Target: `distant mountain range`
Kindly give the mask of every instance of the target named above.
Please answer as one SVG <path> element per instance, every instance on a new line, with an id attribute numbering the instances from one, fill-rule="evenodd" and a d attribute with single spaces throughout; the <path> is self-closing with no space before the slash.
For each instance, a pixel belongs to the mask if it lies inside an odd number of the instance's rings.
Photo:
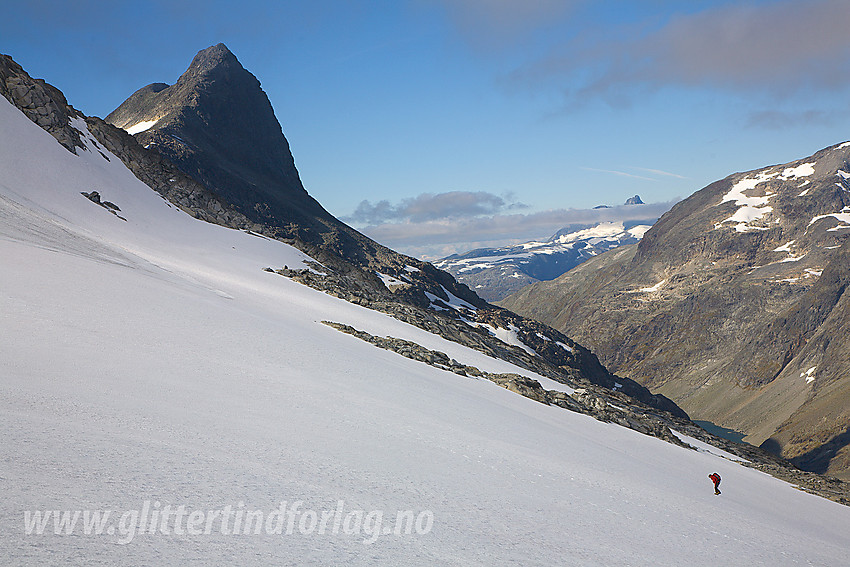
<path id="1" fill-rule="evenodd" d="M 517 245 L 497 248 L 482 248 L 459 254 L 455 254 L 434 262 L 435 266 L 450 273 L 459 281 L 467 285 L 485 300 L 493 302 L 503 299 L 532 283 L 554 279 L 589 259 L 619 246 L 637 243 L 657 218 L 648 218 L 643 220 L 624 222 L 604 222 L 593 224 L 576 224 L 565 227 L 544 241 L 533 241 Z M 644 205 L 639 196 L 635 195 L 624 202 L 626 206 Z M 595 208 L 609 208 L 606 204 Z"/>

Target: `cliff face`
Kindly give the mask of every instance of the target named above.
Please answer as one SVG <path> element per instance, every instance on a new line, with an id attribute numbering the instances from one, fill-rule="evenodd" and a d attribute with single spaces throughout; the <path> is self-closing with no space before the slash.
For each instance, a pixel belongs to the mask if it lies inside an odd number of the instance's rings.
<path id="1" fill-rule="evenodd" d="M 551 325 L 593 349 L 607 367 L 671 397 L 695 418 L 707 420 L 747 434 L 746 441 L 766 446 L 812 469 L 847 473 L 845 433 L 850 420 L 843 408 L 848 399 L 842 377 L 850 376 L 847 339 L 840 322 L 845 309 L 846 243 L 850 234 L 850 143 L 829 147 L 804 160 L 733 175 L 708 186 L 676 205 L 649 230 L 638 245 L 618 249 L 591 260 L 553 282 L 535 284 L 502 302 L 503 306 Z M 828 459 L 816 448 L 828 447 L 834 452 Z"/>

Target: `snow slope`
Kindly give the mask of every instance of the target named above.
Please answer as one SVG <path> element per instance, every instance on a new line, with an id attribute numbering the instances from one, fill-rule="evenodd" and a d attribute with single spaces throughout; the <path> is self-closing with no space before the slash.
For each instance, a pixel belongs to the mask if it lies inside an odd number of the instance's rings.
<path id="1" fill-rule="evenodd" d="M 850 509 L 800 491 L 776 479 L 710 453 L 691 451 L 565 410 L 536 403 L 485 381 L 457 376 L 377 348 L 321 324 L 321 320 L 338 321 L 372 333 L 409 339 L 486 370 L 528 373 L 385 316 L 303 287 L 262 268 L 299 265 L 304 254 L 281 243 L 200 222 L 173 208 L 138 181 L 113 157 L 107 162 L 96 150 L 73 156 L 0 97 L 0 432 L 0 488 L 0 555 L 8 565 L 140 565 L 307 565 L 843 565 L 850 552 Z M 366 544 L 363 534 L 186 534 L 140 533 L 124 546 L 117 535 L 25 534 L 26 510 L 132 510 L 148 501 L 202 511 L 234 507 L 272 512 L 283 500 L 314 510 L 332 509 L 342 500 L 346 509 L 432 512 L 434 527 L 425 533 L 385 534 Z M 79 194 L 94 190 L 120 207 L 123 220 Z M 722 496 L 714 497 L 708 473 L 723 475 Z"/>

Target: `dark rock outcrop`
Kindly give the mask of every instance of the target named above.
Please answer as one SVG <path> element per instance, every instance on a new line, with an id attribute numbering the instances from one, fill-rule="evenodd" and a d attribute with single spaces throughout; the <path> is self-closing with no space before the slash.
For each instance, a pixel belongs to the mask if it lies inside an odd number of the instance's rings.
<path id="1" fill-rule="evenodd" d="M 27 116 L 31 120 L 56 138 L 58 142 L 70 151 L 76 154 L 76 148 L 83 146 L 79 131 L 71 125 L 71 118 L 82 118 L 82 114 L 71 107 L 60 90 L 40 79 L 32 79 L 10 56 L 0 54 L 0 93 Z"/>

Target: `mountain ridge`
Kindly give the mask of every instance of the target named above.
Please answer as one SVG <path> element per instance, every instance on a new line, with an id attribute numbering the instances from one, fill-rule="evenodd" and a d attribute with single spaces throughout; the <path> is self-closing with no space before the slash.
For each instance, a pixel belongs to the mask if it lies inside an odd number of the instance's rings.
<path id="1" fill-rule="evenodd" d="M 206 110 L 203 96 L 195 96 L 199 84 L 206 89 L 204 77 L 215 76 L 217 81 L 228 83 L 231 71 L 258 96 L 268 102 L 257 81 L 222 44 L 203 50 L 194 58 L 176 95 L 163 86 L 141 88 L 143 95 L 155 94 L 154 104 L 138 104 L 138 90 L 121 112 L 111 113 L 113 122 L 123 115 L 130 129 L 141 121 L 150 127 L 133 134 L 97 118 L 86 118 L 86 128 L 100 140 L 88 141 L 113 151 L 135 175 L 166 198 L 199 219 L 284 241 L 298 248 L 318 262 L 314 269 L 291 270 L 288 266 L 268 266 L 267 271 L 276 272 L 349 301 L 378 310 L 471 347 L 539 371 L 559 381 L 575 381 L 607 391 L 634 396 L 638 401 L 685 418 L 686 414 L 664 396 L 658 396 L 633 381 L 612 376 L 591 352 L 553 330 L 544 330 L 540 324 L 486 303 L 453 277 L 427 263 L 397 253 L 369 239 L 322 210 L 303 224 L 293 222 L 287 211 L 282 218 L 273 214 L 253 215 L 243 204 L 230 202 L 216 184 L 217 177 L 208 175 L 196 182 L 195 168 L 220 169 L 217 150 L 206 152 L 203 140 L 196 144 L 192 129 L 182 130 L 184 105 L 192 117 L 217 114 Z M 250 183 L 251 169 L 241 164 L 237 171 L 224 172 L 236 193 L 244 189 L 249 198 L 256 196 Z M 263 119 L 272 120 L 279 151 L 286 140 L 269 104 Z M 187 151 L 188 161 L 173 161 L 169 147 Z M 162 106 L 160 99 L 174 96 L 187 104 Z M 168 107 L 169 119 L 141 112 Z M 239 122 L 243 131 L 254 132 L 253 124 L 248 120 Z M 507 343 L 496 337 L 503 332 L 512 337 Z M 177 143 L 164 149 L 161 140 Z M 299 183 L 297 194 L 306 195 Z M 556 344 L 568 345 L 568 349 L 552 346 Z M 285 186 L 279 191 L 285 194 L 289 189 Z M 275 191 L 274 185 L 264 190 Z"/>
<path id="2" fill-rule="evenodd" d="M 847 445 L 837 448 L 831 439 L 841 439 L 849 419 L 836 386 L 827 393 L 820 383 L 850 370 L 840 348 L 849 348 L 841 333 L 834 335 L 829 356 L 810 352 L 813 335 L 831 336 L 824 324 L 837 325 L 827 314 L 842 302 L 843 287 L 818 284 L 822 275 L 844 270 L 838 259 L 850 230 L 850 143 L 838 143 L 808 157 L 733 175 L 711 184 L 674 206 L 646 233 L 639 244 L 602 255 L 551 282 L 536 283 L 500 304 L 546 323 L 589 344 L 607 366 L 673 398 L 697 418 L 748 434 L 746 440 L 769 448 L 812 470 L 848 474 Z M 822 443 L 836 451 L 827 467 L 813 465 L 809 456 Z M 820 426 L 802 415 L 817 405 L 826 410 Z"/>

